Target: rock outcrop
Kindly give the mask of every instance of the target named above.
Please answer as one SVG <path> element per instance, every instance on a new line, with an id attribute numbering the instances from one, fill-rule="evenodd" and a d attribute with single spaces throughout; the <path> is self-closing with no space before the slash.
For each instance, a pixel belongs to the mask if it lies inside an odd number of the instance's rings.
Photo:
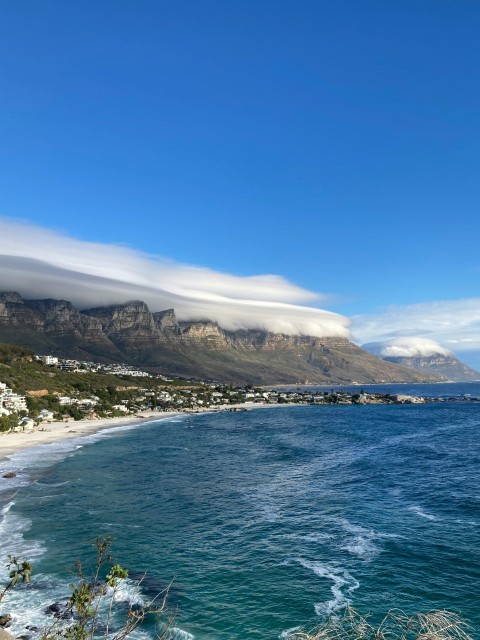
<path id="1" fill-rule="evenodd" d="M 428 373 L 422 374 L 384 361 L 370 354 L 343 338 L 329 337 L 293 336 L 257 330 L 226 331 L 214 321 L 178 321 L 173 309 L 152 313 L 144 302 L 139 301 L 79 311 L 65 300 L 24 300 L 16 293 L 2 293 L 0 297 L 0 340 L 30 347 L 41 353 L 51 353 L 59 356 L 115 362 L 126 362 L 150 368 L 159 372 L 238 383 L 273 384 L 333 384 L 391 382 L 417 382 L 437 380 Z"/>
<path id="2" fill-rule="evenodd" d="M 435 375 L 449 381 L 462 382 L 476 381 L 480 380 L 480 372 L 473 369 L 459 360 L 453 355 L 434 354 L 429 356 L 397 357 L 385 357 L 384 360 L 416 371 L 422 373 Z"/>

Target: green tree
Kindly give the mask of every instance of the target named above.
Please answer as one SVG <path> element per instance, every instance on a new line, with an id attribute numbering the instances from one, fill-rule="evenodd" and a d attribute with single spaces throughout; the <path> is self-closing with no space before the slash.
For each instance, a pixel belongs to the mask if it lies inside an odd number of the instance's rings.
<path id="1" fill-rule="evenodd" d="M 169 587 L 146 605 L 138 606 L 130 606 L 120 627 L 116 624 L 115 631 L 112 631 L 112 620 L 115 604 L 115 598 L 122 581 L 128 577 L 128 571 L 112 560 L 111 551 L 112 540 L 110 536 L 97 538 L 93 546 L 96 551 L 93 575 L 85 575 L 81 561 L 76 561 L 74 570 L 75 582 L 70 585 L 71 593 L 64 614 L 72 614 L 73 622 L 66 627 L 58 618 L 41 635 L 41 640 L 90 640 L 100 636 L 107 640 L 123 640 L 129 636 L 151 615 L 165 615 L 167 611 L 167 599 Z M 20 582 L 30 582 L 32 567 L 29 562 L 10 556 L 6 567 L 9 571 L 9 580 L 0 594 L 0 602 L 6 594 Z M 165 639 L 174 617 L 166 615 L 163 633 L 157 639 Z"/>
<path id="2" fill-rule="evenodd" d="M 19 418 L 16 413 L 12 413 L 8 415 L 0 415 L 0 432 L 5 432 L 9 431 L 18 426 L 19 422 Z"/>

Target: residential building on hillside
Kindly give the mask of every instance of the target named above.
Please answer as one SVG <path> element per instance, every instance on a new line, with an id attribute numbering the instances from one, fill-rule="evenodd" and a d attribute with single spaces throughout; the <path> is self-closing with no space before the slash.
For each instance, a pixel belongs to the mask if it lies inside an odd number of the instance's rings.
<path id="1" fill-rule="evenodd" d="M 26 401 L 26 397 L 15 393 L 4 383 L 0 382 L 0 414 L 7 415 L 23 411 L 28 413 Z"/>

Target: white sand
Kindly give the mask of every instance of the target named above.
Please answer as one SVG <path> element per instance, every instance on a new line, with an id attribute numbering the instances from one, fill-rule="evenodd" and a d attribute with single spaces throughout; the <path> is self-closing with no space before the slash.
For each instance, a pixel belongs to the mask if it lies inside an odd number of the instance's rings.
<path id="1" fill-rule="evenodd" d="M 142 424 L 148 421 L 159 420 L 178 415 L 178 412 L 143 411 L 137 416 L 128 415 L 124 417 L 84 420 L 76 421 L 44 423 L 39 426 L 35 430 L 15 433 L 0 433 L 0 461 L 19 450 L 44 444 L 48 444 L 92 434 L 105 429 L 121 425 Z"/>
<path id="2" fill-rule="evenodd" d="M 160 420 L 179 415 L 194 415 L 198 413 L 210 413 L 229 410 L 236 408 L 249 410 L 259 408 L 285 406 L 289 405 L 268 405 L 261 403 L 254 404 L 224 405 L 194 412 L 180 412 L 176 411 L 162 412 L 147 410 L 135 416 L 130 415 L 123 417 L 75 421 L 44 423 L 32 431 L 9 433 L 0 433 L 0 461 L 19 450 L 44 444 L 48 444 L 92 434 L 111 427 L 133 424 L 142 424 L 149 421 Z"/>

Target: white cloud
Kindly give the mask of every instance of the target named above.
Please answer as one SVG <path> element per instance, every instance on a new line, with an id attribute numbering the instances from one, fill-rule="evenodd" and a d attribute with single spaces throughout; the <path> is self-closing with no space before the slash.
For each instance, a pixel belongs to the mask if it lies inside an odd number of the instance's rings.
<path id="1" fill-rule="evenodd" d="M 348 318 L 316 307 L 304 306 L 300 303 L 320 302 L 323 297 L 295 285 L 278 275 L 262 275 L 243 277 L 222 273 L 207 268 L 181 264 L 161 257 L 148 255 L 123 246 L 81 241 L 44 228 L 8 220 L 0 220 L 0 247 L 1 291 L 14 290 L 26 297 L 36 298 L 49 297 L 70 300 L 80 308 L 125 302 L 131 299 L 143 299 L 153 311 L 174 307 L 179 318 L 184 320 L 205 319 L 217 320 L 225 329 L 256 328 L 285 333 L 321 336 L 349 336 Z"/>
<path id="2" fill-rule="evenodd" d="M 410 357 L 421 356 L 426 357 L 438 354 L 447 356 L 451 355 L 451 351 L 443 347 L 433 340 L 417 337 L 401 337 L 385 341 L 379 342 L 375 342 L 363 345 L 365 349 L 372 353 L 381 357 Z"/>
<path id="3" fill-rule="evenodd" d="M 416 337 L 421 336 L 434 341 L 448 348 L 454 345 L 455 351 L 465 350 L 480 349 L 480 298 L 469 298 L 465 299 L 437 301 L 401 306 L 390 306 L 379 314 L 356 316 L 352 317 L 352 332 L 356 340 L 362 343 L 366 343 L 401 337 Z"/>

